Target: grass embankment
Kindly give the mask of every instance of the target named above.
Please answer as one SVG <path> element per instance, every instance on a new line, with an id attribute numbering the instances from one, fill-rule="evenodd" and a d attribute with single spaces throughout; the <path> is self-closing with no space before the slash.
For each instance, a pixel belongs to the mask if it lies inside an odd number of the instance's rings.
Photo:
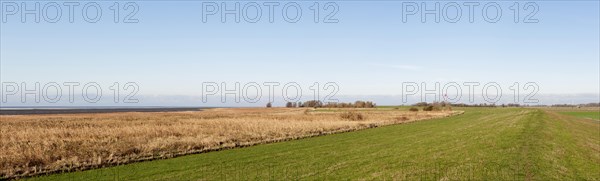
<path id="1" fill-rule="evenodd" d="M 310 180 L 333 179 L 338 180 L 353 179 L 381 180 L 386 179 L 409 180 L 490 180 L 600 180 L 600 124 L 594 120 L 581 119 L 535 109 L 503 108 L 467 108 L 465 114 L 452 117 L 339 134 L 209 153 L 185 156 L 171 159 L 137 163 L 107 168 L 47 176 L 33 179 L 46 180 L 64 180 L 71 179 L 104 180 L 120 179 L 131 180 L 262 180 L 273 179 L 280 180 L 295 179 Z"/>

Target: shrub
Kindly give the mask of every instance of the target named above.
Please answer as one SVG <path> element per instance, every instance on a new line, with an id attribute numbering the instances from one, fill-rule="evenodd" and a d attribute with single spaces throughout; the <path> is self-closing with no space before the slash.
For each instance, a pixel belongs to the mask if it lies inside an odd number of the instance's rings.
<path id="1" fill-rule="evenodd" d="M 433 111 L 441 111 L 442 109 L 445 105 L 445 103 L 443 102 L 439 103 L 441 102 L 435 102 L 431 105 L 433 106 Z"/>
<path id="2" fill-rule="evenodd" d="M 312 100 L 304 102 L 304 107 L 314 107 L 312 108 L 322 107 L 323 105 L 324 104 L 320 101 L 316 100 Z"/>
<path id="3" fill-rule="evenodd" d="M 435 106 L 430 105 L 425 107 L 424 106 L 423 111 L 432 111 L 434 107 Z"/>
<path id="4" fill-rule="evenodd" d="M 363 115 L 361 113 L 351 112 L 345 112 L 340 115 L 342 119 L 344 119 L 354 121 L 358 121 L 363 120 L 365 119 Z"/>
<path id="5" fill-rule="evenodd" d="M 414 112 L 418 112 L 419 110 L 419 109 L 415 107 L 411 107 L 409 110 L 409 111 Z"/>
<path id="6" fill-rule="evenodd" d="M 426 102 L 421 102 L 414 104 L 414 106 L 423 107 L 421 106 L 426 106 L 430 105 Z"/>
<path id="7" fill-rule="evenodd" d="M 269 108 L 273 107 L 272 106 L 272 103 L 270 102 L 268 103 L 267 103 L 266 107 Z"/>

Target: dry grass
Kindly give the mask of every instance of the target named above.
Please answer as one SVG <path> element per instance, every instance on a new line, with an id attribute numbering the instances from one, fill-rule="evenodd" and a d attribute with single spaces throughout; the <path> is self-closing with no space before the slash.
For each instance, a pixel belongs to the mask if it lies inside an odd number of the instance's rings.
<path id="1" fill-rule="evenodd" d="M 356 121 L 360 121 L 365 119 L 363 114 L 355 112 L 345 112 L 341 114 L 340 117 L 345 120 Z"/>
<path id="2" fill-rule="evenodd" d="M 363 119 L 350 121 L 341 117 L 344 111 L 332 111 L 318 112 L 301 109 L 273 108 L 269 109 L 256 108 L 214 109 L 197 112 L 145 113 L 125 113 L 40 115 L 0 116 L 0 174 L 0 178 L 26 176 L 58 171 L 84 169 L 151 159 L 164 158 L 193 153 L 299 138 L 361 129 L 391 124 L 395 124 L 439 117 L 443 117 L 460 112 L 438 112 L 416 113 L 405 111 L 363 111 L 355 109 Z"/>

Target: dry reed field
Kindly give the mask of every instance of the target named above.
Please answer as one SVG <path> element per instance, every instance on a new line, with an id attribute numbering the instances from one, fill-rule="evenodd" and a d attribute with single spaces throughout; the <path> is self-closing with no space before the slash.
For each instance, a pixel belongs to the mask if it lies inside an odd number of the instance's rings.
<path id="1" fill-rule="evenodd" d="M 80 114 L 40 115 L 4 115 L 0 117 L 0 178 L 8 178 L 71 170 L 86 169 L 152 159 L 165 158 L 194 153 L 273 142 L 388 125 L 448 116 L 462 113 L 457 111 L 421 112 L 411 112 L 399 110 L 357 109 L 321 109 L 317 110 L 296 108 L 284 108 L 221 108 L 194 112 L 140 113 L 134 112 L 122 113 Z"/>

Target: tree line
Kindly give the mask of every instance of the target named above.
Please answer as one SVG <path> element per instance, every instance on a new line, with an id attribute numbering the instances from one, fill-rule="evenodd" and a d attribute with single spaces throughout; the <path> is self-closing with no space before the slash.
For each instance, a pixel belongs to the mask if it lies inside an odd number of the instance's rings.
<path id="1" fill-rule="evenodd" d="M 323 103 L 322 101 L 316 100 L 309 100 L 311 101 L 299 102 L 287 102 L 285 106 L 285 107 L 290 108 L 302 107 L 323 108 L 372 108 L 376 107 L 376 103 L 375 103 L 371 101 L 356 101 L 353 103 L 351 102 L 347 103 L 343 103 L 331 102 Z M 269 103 L 268 102 L 267 107 L 271 107 L 273 103 Z"/>

